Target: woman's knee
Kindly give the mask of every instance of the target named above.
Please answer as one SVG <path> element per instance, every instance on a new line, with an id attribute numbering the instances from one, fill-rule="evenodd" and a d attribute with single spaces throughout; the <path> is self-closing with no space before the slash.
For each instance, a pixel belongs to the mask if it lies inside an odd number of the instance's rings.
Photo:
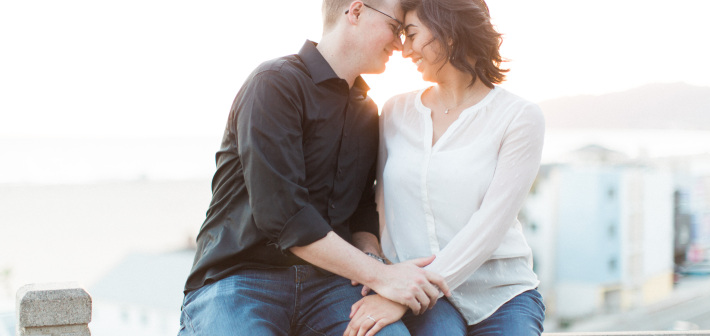
<path id="1" fill-rule="evenodd" d="M 403 321 L 412 335 L 416 336 L 433 335 L 466 335 L 466 323 L 463 317 L 457 309 L 446 299 L 442 297 L 432 309 L 419 316 L 416 316 L 408 312 L 403 319 Z"/>
<path id="2" fill-rule="evenodd" d="M 520 294 L 509 301 L 502 306 L 492 315 L 479 323 L 469 328 L 469 335 L 485 336 L 504 335 L 540 336 L 543 332 L 544 312 L 545 308 L 540 295 L 536 290 L 531 290 Z"/>

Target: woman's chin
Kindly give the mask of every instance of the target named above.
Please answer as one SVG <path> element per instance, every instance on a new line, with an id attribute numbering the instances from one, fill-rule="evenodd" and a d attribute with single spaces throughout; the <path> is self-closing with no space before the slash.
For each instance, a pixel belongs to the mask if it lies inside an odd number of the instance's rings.
<path id="1" fill-rule="evenodd" d="M 436 79 L 431 76 L 426 75 L 428 74 L 422 73 L 422 78 L 424 81 L 431 82 L 436 82 Z"/>

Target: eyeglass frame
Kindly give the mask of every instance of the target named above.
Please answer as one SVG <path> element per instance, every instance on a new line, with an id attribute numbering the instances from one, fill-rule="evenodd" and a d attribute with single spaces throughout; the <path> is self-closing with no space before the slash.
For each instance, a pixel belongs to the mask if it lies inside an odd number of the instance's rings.
<path id="1" fill-rule="evenodd" d="M 394 33 L 396 37 L 400 39 L 401 40 L 404 34 L 404 28 L 403 30 L 404 23 L 388 14 L 385 13 L 365 3 L 363 3 L 364 6 L 377 12 L 395 21 L 399 24 Z M 349 9 L 345 11 L 346 16 L 349 12 Z"/>

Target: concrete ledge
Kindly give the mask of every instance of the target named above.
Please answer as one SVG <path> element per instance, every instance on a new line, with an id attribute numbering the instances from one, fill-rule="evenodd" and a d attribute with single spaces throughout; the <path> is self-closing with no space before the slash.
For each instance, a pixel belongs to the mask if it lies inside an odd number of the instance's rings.
<path id="1" fill-rule="evenodd" d="M 88 324 L 91 320 L 92 301 L 90 296 L 85 290 L 75 283 L 54 283 L 52 284 L 34 284 L 26 285 L 18 290 L 16 302 L 17 306 L 17 336 L 90 336 Z M 543 333 L 543 336 L 710 336 L 710 330 L 699 330 L 695 331 L 658 331 L 606 332 L 593 332 Z"/>
<path id="2" fill-rule="evenodd" d="M 82 288 L 74 283 L 51 283 L 49 284 L 32 284 L 23 286 L 18 290 L 16 299 L 17 329 L 18 335 L 52 335 L 64 335 L 79 336 L 90 335 L 88 324 L 91 320 L 92 301 L 90 295 Z"/>
<path id="3" fill-rule="evenodd" d="M 72 325 L 68 326 L 36 327 L 38 328 L 29 327 L 22 330 L 18 330 L 18 336 L 90 336 L 90 332 L 87 325 Z"/>

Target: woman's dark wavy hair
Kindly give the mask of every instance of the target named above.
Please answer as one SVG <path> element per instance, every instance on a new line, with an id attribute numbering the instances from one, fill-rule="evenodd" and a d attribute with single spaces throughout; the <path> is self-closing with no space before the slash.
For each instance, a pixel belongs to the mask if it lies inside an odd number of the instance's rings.
<path id="1" fill-rule="evenodd" d="M 446 59 L 456 68 L 464 72 L 470 73 L 473 77 L 470 85 L 473 85 L 478 77 L 488 88 L 493 88 L 493 84 L 499 84 L 505 80 L 505 73 L 510 70 L 499 68 L 504 60 L 500 57 L 499 49 L 502 42 L 502 36 L 494 28 L 491 21 L 488 7 L 484 0 L 400 0 L 400 5 L 405 13 L 415 11 L 420 21 L 431 31 L 433 38 L 427 45 L 437 40 L 441 47 L 438 61 Z M 469 61 L 470 57 L 476 61 L 474 65 Z"/>

